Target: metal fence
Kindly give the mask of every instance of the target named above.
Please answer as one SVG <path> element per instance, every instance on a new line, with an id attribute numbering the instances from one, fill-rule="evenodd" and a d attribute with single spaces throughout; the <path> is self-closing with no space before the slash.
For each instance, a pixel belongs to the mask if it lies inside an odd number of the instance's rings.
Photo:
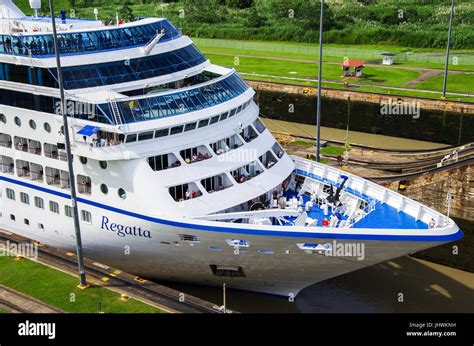
<path id="1" fill-rule="evenodd" d="M 193 38 L 194 42 L 201 48 L 205 48 L 209 49 L 216 48 L 237 50 L 243 54 L 247 52 L 255 54 L 255 52 L 307 55 L 309 59 L 317 59 L 319 54 L 318 45 L 291 44 L 267 42 L 247 41 L 217 39 Z M 324 51 L 324 57 L 337 57 L 343 59 L 347 57 L 351 59 L 381 60 L 381 53 L 394 53 L 384 50 L 378 50 L 350 48 L 336 47 L 331 47 L 325 46 Z M 401 53 L 395 53 L 394 62 L 400 62 L 411 61 L 423 63 L 444 64 L 445 60 L 445 54 L 441 52 L 439 53 L 418 53 L 405 52 Z M 450 63 L 454 65 L 474 65 L 474 51 L 472 52 L 452 52 L 450 58 Z"/>

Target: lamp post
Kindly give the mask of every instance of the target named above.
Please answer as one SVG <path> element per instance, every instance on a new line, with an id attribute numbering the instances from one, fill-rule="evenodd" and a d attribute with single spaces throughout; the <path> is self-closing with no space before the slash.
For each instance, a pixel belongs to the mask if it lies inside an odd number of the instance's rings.
<path id="1" fill-rule="evenodd" d="M 317 152 L 316 154 L 317 162 L 320 162 L 320 151 L 321 141 L 320 137 L 321 115 L 321 94 L 322 72 L 322 64 L 323 42 L 323 28 L 324 6 L 324 0 L 321 0 L 320 21 L 320 25 L 319 48 L 319 56 L 318 79 L 318 85 L 317 108 Z"/>
<path id="2" fill-rule="evenodd" d="M 60 49 L 58 41 L 55 16 L 54 13 L 53 0 L 49 0 L 50 11 L 51 17 L 54 43 L 56 58 L 58 76 L 58 80 L 60 92 L 61 111 L 63 119 L 63 123 L 68 167 L 69 175 L 72 208 L 74 223 L 77 256 L 78 262 L 78 268 L 80 279 L 79 287 L 83 288 L 87 287 L 87 284 L 85 272 L 82 246 L 82 242 L 80 228 L 79 217 L 77 205 L 77 200 L 75 178 L 73 167 L 73 157 L 71 151 L 71 146 L 69 132 L 67 112 L 67 107 L 65 95 L 60 56 Z"/>
<path id="3" fill-rule="evenodd" d="M 443 86 L 442 97 L 445 98 L 446 96 L 446 89 L 448 72 L 449 58 L 450 50 L 450 46 L 452 30 L 452 24 L 454 12 L 454 0 L 452 0 L 451 3 L 451 9 L 449 26 L 448 35 L 445 66 L 444 77 Z"/>

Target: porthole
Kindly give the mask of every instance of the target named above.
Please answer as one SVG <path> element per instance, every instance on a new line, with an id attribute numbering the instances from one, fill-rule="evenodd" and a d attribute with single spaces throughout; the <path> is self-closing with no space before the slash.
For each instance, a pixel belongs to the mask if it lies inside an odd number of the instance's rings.
<path id="1" fill-rule="evenodd" d="M 34 130 L 36 130 L 36 128 L 37 126 L 35 121 L 31 119 L 29 122 L 30 127 Z"/>
<path id="2" fill-rule="evenodd" d="M 100 189 L 103 194 L 108 194 L 108 189 L 107 185 L 103 184 L 101 184 Z"/>
<path id="3" fill-rule="evenodd" d="M 127 196 L 125 190 L 122 188 L 121 187 L 118 191 L 118 194 L 120 198 L 125 200 Z"/>
<path id="4" fill-rule="evenodd" d="M 45 122 L 44 125 L 44 130 L 49 133 L 51 132 L 51 127 L 49 123 Z"/>
<path id="5" fill-rule="evenodd" d="M 102 169 L 107 169 L 107 162 L 105 161 L 99 161 L 99 164 Z"/>
<path id="6" fill-rule="evenodd" d="M 0 114 L 0 122 L 6 124 L 7 120 L 6 121 L 6 116 L 4 114 Z"/>
<path id="7" fill-rule="evenodd" d="M 22 124 L 20 118 L 16 116 L 14 119 L 15 124 L 19 127 L 21 127 Z"/>
<path id="8" fill-rule="evenodd" d="M 80 156 L 79 158 L 80 162 L 84 165 L 86 165 L 88 161 L 86 157 Z"/>

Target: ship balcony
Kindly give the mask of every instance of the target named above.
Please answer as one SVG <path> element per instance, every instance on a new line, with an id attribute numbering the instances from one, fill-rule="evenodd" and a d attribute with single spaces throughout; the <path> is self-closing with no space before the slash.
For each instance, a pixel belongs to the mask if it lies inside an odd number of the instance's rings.
<path id="1" fill-rule="evenodd" d="M 11 148 L 12 146 L 12 140 L 10 135 L 2 133 L 0 133 L 0 147 Z"/>
<path id="2" fill-rule="evenodd" d="M 63 161 L 67 161 L 67 155 L 65 150 L 60 150 L 57 145 L 53 144 L 45 143 L 44 148 L 45 153 L 44 153 L 46 157 L 54 159 Z"/>
<path id="3" fill-rule="evenodd" d="M 26 152 L 37 155 L 41 155 L 42 153 L 41 143 L 37 141 L 20 137 L 14 137 L 14 144 L 16 149 L 20 151 Z"/>
<path id="4" fill-rule="evenodd" d="M 0 155 L 0 172 L 3 173 L 13 175 L 14 173 L 14 161 L 12 158 Z"/>
<path id="5" fill-rule="evenodd" d="M 18 160 L 17 159 L 16 164 L 17 175 L 20 177 L 34 181 L 38 181 L 42 182 L 43 180 L 43 170 L 42 166 L 37 164 L 22 160 Z"/>
<path id="6" fill-rule="evenodd" d="M 57 169 L 56 168 L 46 167 L 46 182 L 48 185 L 63 189 L 70 189 L 70 183 L 69 174 L 68 172 Z"/>

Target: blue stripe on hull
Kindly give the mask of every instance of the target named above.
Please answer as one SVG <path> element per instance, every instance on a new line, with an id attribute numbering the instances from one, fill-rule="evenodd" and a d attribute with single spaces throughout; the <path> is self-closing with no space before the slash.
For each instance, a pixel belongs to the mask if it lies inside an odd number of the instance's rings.
<path id="1" fill-rule="evenodd" d="M 226 233 L 231 233 L 252 235 L 278 237 L 305 238 L 315 238 L 357 240 L 390 241 L 443 242 L 449 242 L 461 239 L 464 235 L 459 228 L 455 234 L 436 236 L 424 236 L 418 235 L 414 236 L 398 235 L 371 235 L 351 234 L 329 233 L 291 232 L 264 230 L 255 230 L 239 228 L 231 228 L 216 226 L 193 224 L 168 220 L 161 219 L 140 214 L 128 211 L 82 198 L 77 198 L 78 202 L 106 210 L 124 215 L 159 224 L 204 231 Z M 67 199 L 71 199 L 70 195 L 49 189 L 6 177 L 0 175 L 0 180 L 60 197 Z"/>

